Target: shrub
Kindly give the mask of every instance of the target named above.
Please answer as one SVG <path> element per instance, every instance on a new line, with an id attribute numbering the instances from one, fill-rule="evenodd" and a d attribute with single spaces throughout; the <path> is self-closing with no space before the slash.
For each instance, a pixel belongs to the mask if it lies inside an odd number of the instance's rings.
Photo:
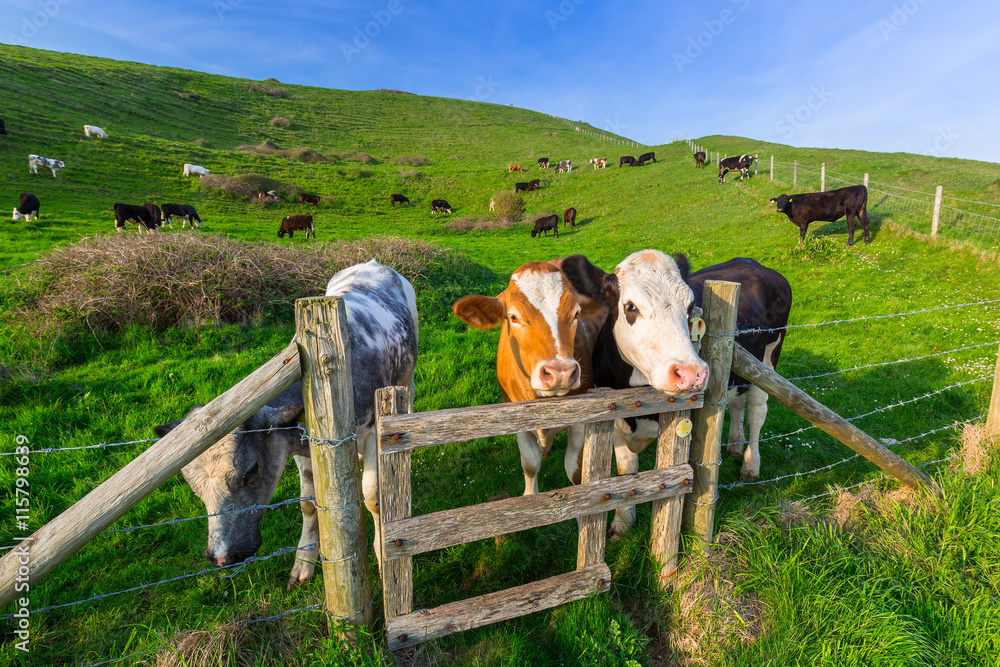
<path id="1" fill-rule="evenodd" d="M 288 118 L 277 116 L 270 121 L 271 126 L 287 128 L 291 126 L 291 122 Z"/>
<path id="2" fill-rule="evenodd" d="M 203 186 L 222 190 L 233 196 L 256 199 L 260 190 L 276 190 L 280 195 L 289 196 L 296 196 L 303 190 L 297 186 L 258 174 L 241 174 L 233 176 L 227 176 L 215 174 L 211 174 L 200 177 L 199 183 Z"/>
<path id="3" fill-rule="evenodd" d="M 313 163 L 327 161 L 326 156 L 313 149 L 306 147 L 297 147 L 289 149 L 283 149 L 273 142 L 269 140 L 265 140 L 258 146 L 243 145 L 237 147 L 237 150 L 258 154 L 276 156 L 291 160 Z"/>
<path id="4" fill-rule="evenodd" d="M 506 221 L 512 224 L 522 219 L 525 207 L 522 197 L 514 191 L 510 190 L 505 190 L 496 193 L 492 198 L 494 203 L 493 212 L 497 219 Z"/>
<path id="5" fill-rule="evenodd" d="M 398 157 L 392 158 L 391 162 L 394 164 L 407 164 L 415 166 L 425 165 L 430 163 L 430 160 L 422 156 L 402 156 Z"/>
<path id="6" fill-rule="evenodd" d="M 370 164 L 376 161 L 369 155 L 363 152 L 357 151 L 350 151 L 348 152 L 332 154 L 333 159 L 341 161 L 360 161 L 365 164 Z"/>
<path id="7" fill-rule="evenodd" d="M 400 178 L 423 178 L 424 175 L 418 170 L 407 170 L 409 171 L 401 172 L 399 175 Z"/>
<path id="8" fill-rule="evenodd" d="M 466 232 L 464 231 L 506 229 L 514 226 L 514 221 L 503 218 L 494 218 L 472 216 L 451 219 L 442 225 L 442 230 Z"/>
<path id="9" fill-rule="evenodd" d="M 288 91 L 270 86 L 266 86 L 258 82 L 248 81 L 246 84 L 248 89 L 256 92 L 260 92 L 276 98 L 285 98 L 289 97 Z"/>

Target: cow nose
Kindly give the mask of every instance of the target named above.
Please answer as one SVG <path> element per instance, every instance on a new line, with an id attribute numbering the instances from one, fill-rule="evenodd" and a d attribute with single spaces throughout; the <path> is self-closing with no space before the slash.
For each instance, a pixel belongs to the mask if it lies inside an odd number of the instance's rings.
<path id="1" fill-rule="evenodd" d="M 707 367 L 693 366 L 684 366 L 677 364 L 672 364 L 668 370 L 668 383 L 673 391 L 696 391 L 703 388 L 707 380 Z"/>
<path id="2" fill-rule="evenodd" d="M 221 567 L 227 564 L 229 560 L 226 555 L 216 555 L 209 551 L 206 551 L 205 554 L 206 558 L 214 565 L 218 567 Z"/>
<path id="3" fill-rule="evenodd" d="M 567 391 L 577 387 L 580 380 L 580 364 L 574 360 L 561 360 L 557 359 L 540 365 L 538 373 L 539 389 L 547 391 L 565 390 Z"/>

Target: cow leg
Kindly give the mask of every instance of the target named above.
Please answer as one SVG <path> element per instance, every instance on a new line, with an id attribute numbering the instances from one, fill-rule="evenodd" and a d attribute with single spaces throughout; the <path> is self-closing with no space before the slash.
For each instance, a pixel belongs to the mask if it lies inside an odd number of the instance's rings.
<path id="1" fill-rule="evenodd" d="M 760 466 L 759 443 L 760 433 L 767 414 L 767 404 L 768 394 L 755 385 L 751 385 L 748 395 L 749 411 L 749 438 L 744 456 L 744 461 L 740 473 L 741 480 L 748 479 L 758 479 L 760 475 Z"/>
<path id="2" fill-rule="evenodd" d="M 567 446 L 564 461 L 564 465 L 567 476 L 573 485 L 579 485 L 582 480 L 582 458 L 585 435 L 585 426 L 582 424 L 567 426 Z"/>
<path id="3" fill-rule="evenodd" d="M 638 453 L 644 450 L 658 435 L 658 421 L 654 419 L 637 419 L 636 424 L 636 431 L 632 432 L 624 420 L 619 419 L 615 421 L 614 436 L 614 445 L 617 468 L 619 475 L 635 474 L 638 470 Z M 635 518 L 635 506 L 630 506 L 617 509 L 607 536 L 613 540 L 619 539 L 630 530 Z"/>
<path id="4" fill-rule="evenodd" d="M 808 224 L 800 224 L 800 247 L 803 247 L 805 244 L 805 240 Z"/>
<path id="5" fill-rule="evenodd" d="M 849 234 L 847 245 L 847 247 L 853 246 L 854 240 L 854 235 L 856 227 L 856 216 L 852 213 L 847 213 L 847 222 Z"/>
<path id="6" fill-rule="evenodd" d="M 378 457 L 375 428 L 359 425 L 357 435 L 357 442 L 359 449 L 359 455 L 363 461 L 362 490 L 365 505 L 373 517 L 375 550 L 380 572 L 382 568 L 382 555 L 379 546 L 381 542 L 381 526 L 379 508 L 378 468 Z"/>
<path id="7" fill-rule="evenodd" d="M 744 444 L 745 440 L 744 429 L 744 416 L 747 394 L 739 394 L 736 388 L 733 388 L 728 391 L 728 404 L 730 415 L 730 426 L 726 451 L 735 458 L 742 458 L 744 453 Z"/>
<path id="8" fill-rule="evenodd" d="M 541 429 L 534 432 L 540 447 L 540 455 L 542 459 L 546 458 L 549 454 L 553 444 L 555 435 L 557 431 L 553 429 Z"/>
<path id="9" fill-rule="evenodd" d="M 302 549 L 307 545 L 318 543 L 319 539 L 318 522 L 318 514 L 314 501 L 303 501 L 300 503 L 302 514 L 302 530 L 295 559 L 287 587 L 290 589 L 308 580 L 314 576 L 316 563 L 319 557 L 319 545 L 307 550 Z M 314 497 L 315 493 L 312 468 L 310 455 L 293 455 L 298 468 L 300 479 L 300 497 Z"/>
<path id="10" fill-rule="evenodd" d="M 521 463 L 525 481 L 525 490 L 523 495 L 537 494 L 539 490 L 537 478 L 541 463 L 541 451 L 538 442 L 533 433 L 529 432 L 518 432 L 516 436 L 521 458 Z"/>

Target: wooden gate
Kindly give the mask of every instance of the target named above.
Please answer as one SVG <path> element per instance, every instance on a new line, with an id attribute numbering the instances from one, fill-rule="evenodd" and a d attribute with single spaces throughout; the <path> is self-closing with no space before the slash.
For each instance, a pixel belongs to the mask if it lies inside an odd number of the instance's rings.
<path id="1" fill-rule="evenodd" d="M 385 615 L 389 649 L 396 650 L 427 640 L 531 613 L 609 590 L 612 575 L 604 560 L 607 512 L 620 508 L 653 501 L 652 552 L 667 575 L 675 570 L 684 497 L 692 488 L 692 469 L 688 462 L 690 411 L 704 405 L 701 393 L 670 397 L 649 387 L 620 390 L 596 390 L 585 395 L 410 414 L 410 398 L 405 387 L 381 388 L 376 396 L 381 526 L 377 546 L 381 553 Z M 586 423 L 581 485 L 411 517 L 411 451 L 420 448 L 559 426 Z M 575 518 L 580 518 L 577 570 L 506 590 L 428 609 L 414 610 L 412 556 L 422 553 Z M 611 478 L 613 419 L 660 414 L 660 432 L 655 470 Z"/>

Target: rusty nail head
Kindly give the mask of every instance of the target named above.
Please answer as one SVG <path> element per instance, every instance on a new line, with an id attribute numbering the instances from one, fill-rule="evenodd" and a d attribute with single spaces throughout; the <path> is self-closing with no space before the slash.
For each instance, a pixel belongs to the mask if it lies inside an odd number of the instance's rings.
<path id="1" fill-rule="evenodd" d="M 631 497 L 636 495 L 636 491 L 633 489 L 634 490 L 630 490 L 629 495 Z"/>
<path id="2" fill-rule="evenodd" d="M 603 587 L 605 584 L 605 580 L 602 578 L 597 581 L 599 587 Z"/>
<path id="3" fill-rule="evenodd" d="M 609 406 L 609 410 L 612 411 L 614 411 L 618 408 L 617 407 L 616 403 L 611 403 Z"/>
<path id="4" fill-rule="evenodd" d="M 640 401 L 636 401 L 634 405 L 634 408 L 638 408 L 642 407 L 642 402 Z"/>
<path id="5" fill-rule="evenodd" d="M 405 633 L 398 636 L 398 640 L 401 642 L 406 642 L 408 638 L 407 633 L 406 635 Z"/>
<path id="6" fill-rule="evenodd" d="M 660 490 L 665 490 L 666 486 L 666 484 L 665 483 L 661 483 L 659 486 Z"/>
<path id="7" fill-rule="evenodd" d="M 397 441 L 401 438 L 401 434 L 400 433 L 396 433 L 392 435 L 391 440 L 393 441 Z"/>
<path id="8" fill-rule="evenodd" d="M 608 501 L 611 499 L 611 495 L 610 493 L 606 493 L 603 498 L 603 500 Z"/>
<path id="9" fill-rule="evenodd" d="M 683 486 L 687 486 L 690 485 L 691 481 L 690 479 L 684 478 L 681 483 Z"/>
<path id="10" fill-rule="evenodd" d="M 675 403 L 676 399 L 674 396 L 671 396 L 667 398 L 669 404 Z"/>
<path id="11" fill-rule="evenodd" d="M 398 538 L 394 541 L 394 545 L 397 547 L 399 547 L 403 546 L 403 540 L 399 538 Z"/>

